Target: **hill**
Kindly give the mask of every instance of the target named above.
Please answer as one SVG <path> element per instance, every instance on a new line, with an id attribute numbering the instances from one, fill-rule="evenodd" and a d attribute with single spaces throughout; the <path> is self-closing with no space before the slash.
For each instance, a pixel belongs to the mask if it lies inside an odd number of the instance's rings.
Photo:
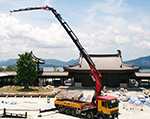
<path id="1" fill-rule="evenodd" d="M 45 64 L 42 64 L 42 66 L 47 67 L 58 66 L 62 67 L 63 66 L 74 65 L 72 64 L 78 63 L 78 59 L 74 60 L 74 59 L 64 62 L 66 61 L 63 61 L 55 59 L 45 59 Z M 132 65 L 139 66 L 142 68 L 150 68 L 150 56 L 145 56 L 147 57 L 142 57 L 132 60 L 127 61 L 123 61 L 124 64 L 128 64 Z M 4 61 L 5 60 L 1 61 L 0 62 L 0 66 L 7 66 L 11 65 L 12 66 L 16 65 L 16 63 L 18 59 L 11 59 Z"/>
<path id="2" fill-rule="evenodd" d="M 147 57 L 141 57 L 133 60 L 125 61 L 122 63 L 129 64 L 137 66 L 140 66 L 142 68 L 150 68 L 150 56 L 145 56 Z"/>
<path id="3" fill-rule="evenodd" d="M 18 59 L 11 59 L 4 61 L 5 60 L 0 61 L 0 66 L 15 66 Z"/>
<path id="4" fill-rule="evenodd" d="M 78 62 L 78 59 L 75 60 L 73 59 L 66 62 L 64 61 L 53 59 L 45 59 L 45 64 L 41 65 L 46 67 L 57 66 L 66 66 L 74 64 Z"/>
<path id="5" fill-rule="evenodd" d="M 74 59 L 64 62 L 66 61 L 64 61 L 53 59 L 45 59 L 45 64 L 42 64 L 42 66 L 48 67 L 57 66 L 61 66 L 59 67 L 71 65 L 77 63 L 78 61 L 78 59 L 74 60 Z M 10 66 L 8 65 L 13 66 L 15 66 L 18 59 L 11 59 L 4 61 L 5 60 L 0 61 L 0 66 Z"/>

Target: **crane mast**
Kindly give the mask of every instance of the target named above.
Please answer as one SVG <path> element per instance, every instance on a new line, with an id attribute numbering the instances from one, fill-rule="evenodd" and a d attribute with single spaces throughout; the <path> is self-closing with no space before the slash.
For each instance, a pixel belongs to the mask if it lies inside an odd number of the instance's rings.
<path id="1" fill-rule="evenodd" d="M 33 10 L 43 9 L 45 10 L 52 11 L 52 12 L 63 27 L 71 38 L 81 53 L 82 55 L 85 59 L 89 65 L 89 66 L 91 70 L 91 74 L 92 78 L 96 85 L 96 87 L 95 92 L 96 90 L 95 96 L 97 100 L 97 96 L 100 96 L 101 94 L 102 85 L 100 80 L 101 76 L 101 75 L 97 69 L 96 68 L 94 63 L 87 52 L 86 51 L 80 43 L 79 40 L 73 31 L 69 26 L 66 21 L 62 18 L 60 14 L 58 13 L 57 12 L 54 8 L 47 6 L 44 7 L 33 7 L 22 9 L 21 9 L 10 11 L 11 13 L 14 12 L 24 11 Z"/>

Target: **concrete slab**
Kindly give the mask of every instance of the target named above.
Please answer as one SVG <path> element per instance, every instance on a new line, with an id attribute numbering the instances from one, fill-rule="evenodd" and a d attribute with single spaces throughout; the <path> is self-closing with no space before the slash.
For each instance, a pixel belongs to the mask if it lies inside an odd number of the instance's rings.
<path id="1" fill-rule="evenodd" d="M 47 98 L 17 98 L 7 97 L 9 98 L 4 97 L 0 97 L 0 115 L 3 111 L 3 108 L 6 108 L 6 111 L 13 113 L 17 113 L 24 114 L 27 110 L 28 115 L 28 119 L 86 119 L 84 118 L 75 117 L 63 114 L 61 114 L 57 111 L 56 111 L 41 113 L 42 115 L 42 117 L 38 117 L 39 113 L 39 109 L 49 109 L 54 107 L 54 102 L 55 98 L 50 98 L 50 103 L 47 103 Z M 125 102 L 120 102 L 119 107 L 119 111 L 121 114 L 119 117 L 119 119 L 148 119 L 150 116 L 150 107 L 146 106 L 142 106 L 143 110 L 144 111 L 138 110 L 138 108 L 134 107 L 134 110 L 130 110 L 130 106 L 132 106 L 126 102 Z M 141 92 L 128 92 L 127 95 L 137 95 Z M 87 95 L 94 91 L 90 90 L 85 90 L 84 94 L 85 93 Z M 123 107 L 125 103 L 129 106 L 128 109 L 128 110 L 123 108 Z M 109 95 L 116 95 L 117 92 L 112 92 L 114 93 L 109 93 Z M 11 104 L 12 101 L 17 102 L 16 104 Z M 6 104 L 5 102 L 11 102 Z M 9 118 L 4 118 L 7 119 L 11 119 Z M 4 103 L 1 102 L 3 101 Z"/>

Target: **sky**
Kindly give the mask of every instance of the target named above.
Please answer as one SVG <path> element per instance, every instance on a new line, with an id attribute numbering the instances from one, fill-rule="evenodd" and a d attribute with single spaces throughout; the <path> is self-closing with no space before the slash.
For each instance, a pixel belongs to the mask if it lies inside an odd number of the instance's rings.
<path id="1" fill-rule="evenodd" d="M 49 6 L 57 10 L 57 12 L 61 14 L 62 18 L 67 22 L 78 38 L 80 42 L 85 49 L 89 54 L 117 54 L 117 49 L 121 50 L 122 54 L 123 61 L 135 59 L 140 57 L 149 56 L 150 54 L 150 0 L 23 0 L 25 1 L 17 0 L 0 0 L 0 61 L 3 60 L 18 58 L 18 54 L 22 54 L 33 51 L 36 56 L 43 59 L 56 59 L 64 61 L 68 61 L 72 59 L 79 59 L 79 51 L 75 45 L 72 40 L 58 21 L 54 16 L 51 11 L 39 10 L 20 12 L 10 14 L 10 10 L 20 9 L 20 8 Z"/>

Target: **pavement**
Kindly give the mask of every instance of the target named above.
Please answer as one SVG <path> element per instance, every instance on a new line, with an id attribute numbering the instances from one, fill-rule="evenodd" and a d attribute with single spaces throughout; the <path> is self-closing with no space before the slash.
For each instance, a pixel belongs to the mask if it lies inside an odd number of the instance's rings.
<path id="1" fill-rule="evenodd" d="M 4 113 L 3 112 L 3 109 L 6 108 L 6 112 L 8 112 L 20 114 L 25 114 L 26 111 L 28 115 L 28 119 L 84 119 L 86 118 L 75 117 L 59 113 L 56 109 L 56 111 L 41 113 L 42 117 L 38 117 L 39 113 L 39 109 L 43 110 L 44 109 L 49 109 L 54 107 L 54 102 L 55 98 L 50 98 L 50 103 L 46 102 L 48 101 L 47 98 L 32 98 L 10 97 L 0 97 L 0 114 Z M 119 107 L 119 111 L 121 114 L 119 117 L 119 119 L 148 119 L 150 116 L 150 107 L 146 106 L 138 106 L 132 105 L 127 102 L 120 102 Z M 132 91 L 130 92 L 128 92 L 127 95 L 138 95 L 142 94 L 142 92 L 138 92 Z M 84 94 L 93 94 L 93 91 L 91 90 L 84 90 Z M 114 96 L 118 93 L 116 92 L 112 92 L 114 93 L 109 93 L 109 95 L 114 95 Z M 9 118 L 4 118 L 7 119 L 11 119 Z"/>

